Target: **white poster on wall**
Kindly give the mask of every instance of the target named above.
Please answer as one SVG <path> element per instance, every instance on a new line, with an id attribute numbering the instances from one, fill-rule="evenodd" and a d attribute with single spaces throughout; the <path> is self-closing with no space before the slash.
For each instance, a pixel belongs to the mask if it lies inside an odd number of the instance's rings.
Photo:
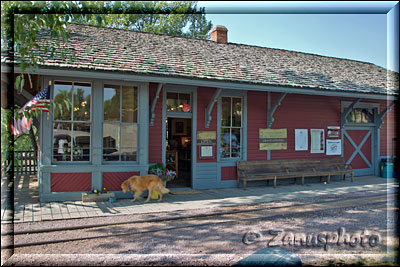
<path id="1" fill-rule="evenodd" d="M 311 142 L 311 153 L 324 153 L 325 149 L 324 148 L 325 141 L 324 134 L 324 130 L 322 129 L 312 129 L 310 130 Z"/>
<path id="2" fill-rule="evenodd" d="M 341 155 L 341 141 L 340 139 L 336 139 L 334 140 L 327 140 L 326 143 L 326 155 Z"/>
<path id="3" fill-rule="evenodd" d="M 308 150 L 308 130 L 306 129 L 295 129 L 295 151 L 304 151 Z"/>

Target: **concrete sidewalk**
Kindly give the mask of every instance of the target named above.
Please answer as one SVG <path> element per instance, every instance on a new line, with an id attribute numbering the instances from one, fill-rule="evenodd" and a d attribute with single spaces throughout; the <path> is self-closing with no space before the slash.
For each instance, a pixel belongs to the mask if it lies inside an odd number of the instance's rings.
<path id="1" fill-rule="evenodd" d="M 37 182 L 34 177 L 21 177 L 16 183 L 14 201 L 14 210 L 6 205 L 2 195 L 2 204 L 1 211 L 2 223 L 12 223 L 12 213 L 14 213 L 14 223 L 25 222 L 93 217 L 131 214 L 174 211 L 191 209 L 214 208 L 258 203 L 282 200 L 287 200 L 308 197 L 345 193 L 368 190 L 377 190 L 398 187 L 398 180 L 391 178 L 384 178 L 373 176 L 366 176 L 362 177 L 356 177 L 353 183 L 348 180 L 350 179 L 333 181 L 329 184 L 319 183 L 311 183 L 303 185 L 278 185 L 275 189 L 271 186 L 263 187 L 250 187 L 246 190 L 234 188 L 222 189 L 196 190 L 191 194 L 165 194 L 161 202 L 153 200 L 146 204 L 143 199 L 133 203 L 131 199 L 118 199 L 115 203 L 103 202 L 93 202 L 71 201 L 44 203 L 40 203 L 37 191 Z"/>

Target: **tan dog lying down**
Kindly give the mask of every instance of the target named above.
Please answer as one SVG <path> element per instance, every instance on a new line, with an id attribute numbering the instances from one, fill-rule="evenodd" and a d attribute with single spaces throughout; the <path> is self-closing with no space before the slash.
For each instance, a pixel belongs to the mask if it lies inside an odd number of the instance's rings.
<path id="1" fill-rule="evenodd" d="M 123 193 L 126 193 L 128 191 L 134 191 L 135 193 L 133 201 L 139 198 L 144 190 L 148 189 L 148 196 L 146 202 L 148 202 L 152 195 L 153 191 L 158 191 L 160 196 L 159 201 L 161 201 L 163 194 L 167 194 L 171 191 L 164 187 L 161 180 L 157 175 L 150 174 L 143 176 L 133 176 L 122 182 L 121 187 Z"/>

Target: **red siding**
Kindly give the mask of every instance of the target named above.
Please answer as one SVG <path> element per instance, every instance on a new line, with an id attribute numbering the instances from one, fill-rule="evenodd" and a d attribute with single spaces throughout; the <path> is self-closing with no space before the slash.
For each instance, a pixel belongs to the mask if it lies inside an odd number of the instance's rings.
<path id="1" fill-rule="evenodd" d="M 158 163 L 162 162 L 162 137 L 161 139 L 162 133 L 162 100 L 163 90 L 161 90 L 159 97 L 156 104 L 155 111 L 155 117 L 153 126 L 149 126 L 149 163 Z M 150 83 L 149 88 L 150 92 L 149 93 L 149 101 L 150 109 L 155 94 L 157 89 L 158 84 L 154 83 Z"/>
<path id="2" fill-rule="evenodd" d="M 397 104 L 386 114 L 387 115 L 383 118 L 384 122 L 380 130 L 380 156 L 392 156 L 392 138 L 398 137 L 398 123 L 400 119 L 398 115 Z M 380 102 L 381 106 L 381 112 L 386 109 L 387 105 L 386 102 Z M 394 150 L 393 154 L 398 156 L 398 146 L 395 142 Z"/>
<path id="3" fill-rule="evenodd" d="M 217 131 L 217 102 L 213 107 L 212 114 L 211 112 L 212 119 L 209 128 L 205 128 L 205 111 L 213 96 L 216 90 L 215 88 L 199 87 L 197 91 L 197 131 Z M 197 156 L 197 162 L 216 162 L 216 157 L 213 159 L 200 159 Z M 197 146 L 196 152 L 199 156 L 199 147 Z"/>
<path id="4" fill-rule="evenodd" d="M 105 188 L 110 191 L 121 191 L 121 183 L 130 177 L 136 175 L 140 175 L 140 172 L 104 172 L 103 175 L 102 183 L 102 187 Z"/>
<path id="5" fill-rule="evenodd" d="M 310 129 L 324 129 L 325 139 L 327 139 L 327 126 L 340 126 L 341 124 L 340 117 L 341 119 L 340 98 L 320 96 L 288 94 L 283 100 L 274 115 L 275 121 L 272 127 L 276 129 L 287 128 L 287 150 L 279 150 L 271 152 L 271 159 L 307 158 L 317 157 L 333 157 L 331 156 L 326 156 L 326 148 L 324 153 L 310 153 Z M 308 129 L 308 136 L 309 140 L 308 151 L 295 151 L 295 137 L 294 135 L 295 129 Z M 274 98 L 280 95 L 278 94 L 274 93 Z M 272 106 L 275 99 L 271 103 Z"/>
<path id="6" fill-rule="evenodd" d="M 51 173 L 51 192 L 64 192 L 85 191 L 92 191 L 92 173 Z"/>
<path id="7" fill-rule="evenodd" d="M 340 126 L 340 99 L 331 97 L 292 94 L 288 94 L 283 100 L 276 110 L 272 129 L 279 129 L 283 128 L 287 129 L 287 150 L 271 150 L 271 159 L 309 158 L 314 157 L 327 157 L 325 153 L 311 154 L 310 150 L 306 151 L 295 151 L 294 135 L 295 129 L 325 129 L 325 139 L 327 126 Z M 263 160 L 267 159 L 267 151 L 259 151 L 259 128 L 267 128 L 267 92 L 260 92 L 248 91 L 248 117 L 248 152 L 247 156 L 248 160 Z M 271 93 L 271 107 L 273 107 L 280 93 Z M 308 131 L 309 143 L 310 146 L 310 131 Z"/>
<path id="8" fill-rule="evenodd" d="M 221 167 L 221 180 L 236 180 L 237 178 L 237 168 L 234 166 L 230 167 Z"/>
<path id="9" fill-rule="evenodd" d="M 267 92 L 248 91 L 247 98 L 247 160 L 267 160 L 267 151 L 259 150 L 259 128 L 267 128 Z"/>

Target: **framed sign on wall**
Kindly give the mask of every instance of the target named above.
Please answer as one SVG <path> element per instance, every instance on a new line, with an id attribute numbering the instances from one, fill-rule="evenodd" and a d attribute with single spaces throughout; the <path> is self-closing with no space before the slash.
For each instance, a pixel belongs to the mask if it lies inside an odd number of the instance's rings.
<path id="1" fill-rule="evenodd" d="M 202 159 L 213 159 L 215 155 L 214 150 L 214 145 L 199 145 L 199 158 Z"/>
<path id="2" fill-rule="evenodd" d="M 310 130 L 311 142 L 311 153 L 324 153 L 325 150 L 324 147 L 325 142 L 324 131 L 323 129 L 312 129 Z"/>
<path id="3" fill-rule="evenodd" d="M 286 150 L 287 148 L 287 129 L 264 129 L 260 128 L 259 131 L 259 150 Z"/>
<path id="4" fill-rule="evenodd" d="M 337 139 L 335 140 L 326 140 L 326 155 L 341 155 L 341 139 Z"/>
<path id="5" fill-rule="evenodd" d="M 174 119 L 172 125 L 172 135 L 187 135 L 187 124 L 186 120 L 184 120 Z"/>
<path id="6" fill-rule="evenodd" d="M 307 151 L 308 149 L 308 130 L 306 129 L 295 129 L 295 151 Z"/>
<path id="7" fill-rule="evenodd" d="M 338 138 L 340 134 L 340 127 L 338 126 L 328 126 L 327 129 L 327 137 L 330 138 Z"/>
<path id="8" fill-rule="evenodd" d="M 212 144 L 215 145 L 216 143 L 216 131 L 198 131 L 197 134 L 197 144 L 200 145 L 208 145 Z"/>

